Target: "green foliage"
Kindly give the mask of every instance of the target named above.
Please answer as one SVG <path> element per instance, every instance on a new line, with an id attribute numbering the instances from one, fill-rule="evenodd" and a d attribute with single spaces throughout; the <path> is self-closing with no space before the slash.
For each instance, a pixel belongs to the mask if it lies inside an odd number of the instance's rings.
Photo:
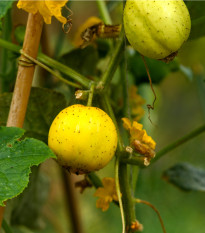
<path id="1" fill-rule="evenodd" d="M 30 176 L 30 181 L 27 188 L 25 189 L 23 193 L 16 198 L 12 203 L 11 224 L 12 225 L 23 225 L 31 229 L 41 229 L 43 221 L 41 215 L 42 208 L 48 197 L 49 187 L 49 183 L 48 178 L 44 174 L 39 171 L 39 167 L 33 167 L 31 170 L 32 172 Z"/>
<path id="2" fill-rule="evenodd" d="M 19 26 L 15 29 L 14 34 L 16 40 L 22 47 L 23 44 L 25 32 L 25 26 L 19 25 L 21 26 Z"/>
<path id="3" fill-rule="evenodd" d="M 156 84 L 159 84 L 163 78 L 165 78 L 166 75 L 172 71 L 175 71 L 179 69 L 179 64 L 175 60 L 168 64 L 164 63 L 164 62 L 153 59 L 145 58 L 149 69 L 150 75 L 151 73 L 152 82 Z M 136 52 L 135 52 L 131 49 L 129 53 L 128 54 L 128 68 L 135 78 L 135 84 L 138 85 L 140 84 L 149 82 L 149 81 L 145 67 L 145 65 L 140 54 Z"/>
<path id="4" fill-rule="evenodd" d="M 0 1 L 0 19 L 5 16 L 8 10 L 9 9 L 10 9 L 12 5 L 15 0 L 11 0 L 9 1 Z"/>
<path id="5" fill-rule="evenodd" d="M 185 191 L 205 191 L 205 170 L 197 168 L 192 165 L 188 163 L 178 163 L 164 172 L 163 174 L 163 178 L 169 182 L 173 184 L 179 188 Z"/>
<path id="6" fill-rule="evenodd" d="M 42 88 L 32 88 L 29 101 L 28 107 L 24 124 L 24 128 L 26 131 L 26 136 L 33 137 L 37 139 L 42 140 L 47 143 L 47 137 L 49 128 L 52 122 L 55 117 L 62 109 L 66 107 L 66 100 L 62 94 L 48 89 Z M 12 93 L 5 93 L 0 96 L 0 125 L 6 125 L 7 118 L 9 110 L 11 99 L 12 97 Z"/>
<path id="7" fill-rule="evenodd" d="M 18 195 L 25 189 L 28 184 L 30 171 L 31 173 L 30 167 L 34 165 L 38 165 L 44 161 L 49 158 L 55 158 L 55 156 L 51 150 L 42 142 L 38 140 L 30 138 L 22 139 L 24 133 L 23 129 L 12 127 L 0 127 L 0 191 L 1 189 L 0 198 L 0 205 L 3 205 L 4 201 L 6 201 Z"/>
<path id="8" fill-rule="evenodd" d="M 62 56 L 60 59 L 62 62 L 63 63 L 73 69 L 86 76 L 89 76 L 96 75 L 96 67 L 98 60 L 98 53 L 96 49 L 92 46 L 89 46 L 83 49 L 75 49 L 68 53 Z"/>
<path id="9" fill-rule="evenodd" d="M 205 2 L 201 1 L 187 1 L 184 3 L 186 3 L 189 10 L 192 22 L 191 32 L 190 35 L 189 39 L 196 39 L 205 35 L 205 30 L 204 26 L 205 22 L 205 18 L 204 14 L 205 8 Z"/>

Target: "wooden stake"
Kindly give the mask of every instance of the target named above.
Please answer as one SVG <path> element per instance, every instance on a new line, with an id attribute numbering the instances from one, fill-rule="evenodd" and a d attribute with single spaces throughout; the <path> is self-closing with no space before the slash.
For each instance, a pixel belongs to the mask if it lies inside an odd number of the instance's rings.
<path id="1" fill-rule="evenodd" d="M 18 127 L 22 128 L 24 121 L 28 102 L 32 83 L 35 67 L 34 65 L 30 66 L 25 66 L 19 65 L 18 70 L 16 82 L 13 95 L 8 118 L 7 123 L 7 127 Z M 36 59 L 38 51 L 41 35 L 43 24 L 43 20 L 42 16 L 38 13 L 34 15 L 29 13 L 27 24 L 23 47 L 23 51 L 27 54 Z M 5 207 L 0 207 L 0 227 L 1 229 L 2 220 Z M 25 59 L 22 55 L 19 59 Z"/>

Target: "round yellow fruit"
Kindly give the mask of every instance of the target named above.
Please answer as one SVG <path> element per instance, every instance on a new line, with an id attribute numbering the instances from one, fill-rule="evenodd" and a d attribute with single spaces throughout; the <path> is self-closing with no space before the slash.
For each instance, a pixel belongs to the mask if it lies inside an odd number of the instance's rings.
<path id="1" fill-rule="evenodd" d="M 74 173 L 81 174 L 90 172 L 98 170 L 102 168 L 107 165 L 114 155 L 116 150 L 117 144 L 117 134 L 115 126 L 113 122 L 109 116 L 102 110 L 96 107 L 89 107 L 81 105 L 76 104 L 68 107 L 63 110 L 57 115 L 52 124 L 49 131 L 48 140 L 48 144 L 55 154 L 56 154 L 58 162 L 69 170 Z"/>
<path id="2" fill-rule="evenodd" d="M 127 0 L 126 3 L 123 20 L 124 20 L 124 27 L 126 36 L 133 48 L 143 55 L 151 58 L 158 59 L 163 59 L 178 51 L 184 42 L 188 39 L 190 32 L 191 26 L 191 22 L 189 13 L 187 8 L 183 0 Z"/>

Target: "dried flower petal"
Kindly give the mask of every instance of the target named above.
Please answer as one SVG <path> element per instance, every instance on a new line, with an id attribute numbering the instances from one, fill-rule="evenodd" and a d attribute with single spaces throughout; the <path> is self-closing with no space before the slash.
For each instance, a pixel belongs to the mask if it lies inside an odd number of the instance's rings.
<path id="1" fill-rule="evenodd" d="M 147 134 L 146 130 L 143 129 L 143 125 L 135 121 L 131 124 L 130 120 L 127 118 L 122 118 L 123 122 L 123 127 L 130 132 L 130 144 L 133 149 L 140 154 L 153 158 L 155 156 L 155 152 L 156 142 L 149 136 Z"/>

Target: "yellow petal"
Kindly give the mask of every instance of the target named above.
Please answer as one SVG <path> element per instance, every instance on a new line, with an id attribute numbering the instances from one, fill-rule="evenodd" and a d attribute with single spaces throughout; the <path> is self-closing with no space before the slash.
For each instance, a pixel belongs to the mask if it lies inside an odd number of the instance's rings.
<path id="1" fill-rule="evenodd" d="M 130 130 L 131 128 L 131 123 L 129 119 L 127 118 L 122 118 L 123 123 L 123 127 L 127 130 Z"/>
<path id="2" fill-rule="evenodd" d="M 22 9 L 30 13 L 32 13 L 34 14 L 38 12 L 41 14 L 44 19 L 45 23 L 50 24 L 51 22 L 51 17 L 54 16 L 61 22 L 64 24 L 66 23 L 67 19 L 61 15 L 61 10 L 68 0 L 62 1 L 53 1 L 49 0 L 35 1 L 31 1 L 19 0 L 17 7 Z"/>
<path id="3" fill-rule="evenodd" d="M 102 21 L 102 20 L 96 17 L 91 17 L 89 18 L 80 26 L 75 34 L 73 41 L 73 44 L 77 47 L 81 46 L 82 45 L 84 41 L 82 40 L 81 35 L 86 29 L 97 24 L 101 23 Z"/>
<path id="4" fill-rule="evenodd" d="M 100 198 L 100 200 L 99 198 L 96 202 L 96 206 L 97 208 L 101 208 L 103 210 L 101 211 L 106 211 L 109 207 L 110 202 L 105 201 L 105 200 Z"/>
<path id="5" fill-rule="evenodd" d="M 61 13 L 62 7 L 64 7 L 66 3 L 69 0 L 65 0 L 63 1 L 45 1 L 45 3 L 51 14 L 52 17 L 52 15 L 55 16 L 61 23 L 65 24 L 67 20 L 65 17 L 63 17 Z"/>
<path id="6" fill-rule="evenodd" d="M 17 7 L 20 9 L 22 9 L 30 13 L 34 13 L 33 14 L 37 13 L 38 9 L 38 1 L 25 1 L 19 0 L 17 4 Z"/>
<path id="7" fill-rule="evenodd" d="M 99 187 L 94 194 L 94 196 L 102 198 L 107 196 L 108 194 L 107 190 L 105 188 L 101 187 Z"/>

